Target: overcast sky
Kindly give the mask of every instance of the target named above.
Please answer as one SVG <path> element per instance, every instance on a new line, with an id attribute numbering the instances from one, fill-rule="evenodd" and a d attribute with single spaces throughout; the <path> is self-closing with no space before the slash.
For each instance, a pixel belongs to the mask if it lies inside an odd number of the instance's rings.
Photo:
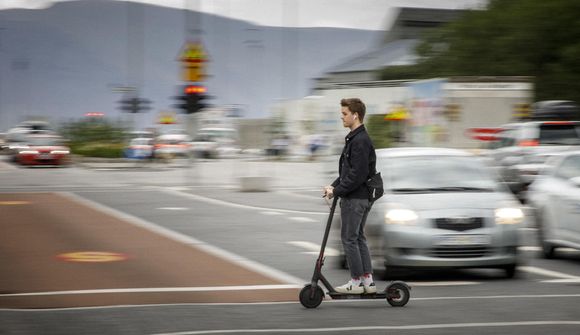
<path id="1" fill-rule="evenodd" d="M 385 30 L 394 14 L 391 9 L 395 7 L 415 7 L 461 9 L 466 8 L 480 8 L 486 4 L 488 0 L 127 0 L 162 6 L 198 10 L 268 26 L 330 27 L 353 28 L 375 30 Z M 48 7 L 57 2 L 70 1 L 96 1 L 94 0 L 0 0 L 0 10 L 14 8 L 42 9 Z"/>

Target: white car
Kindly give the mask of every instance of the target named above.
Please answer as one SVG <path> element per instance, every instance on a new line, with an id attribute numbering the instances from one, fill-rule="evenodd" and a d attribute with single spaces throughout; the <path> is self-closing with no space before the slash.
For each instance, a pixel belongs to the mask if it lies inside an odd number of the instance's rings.
<path id="1" fill-rule="evenodd" d="M 580 151 L 566 152 L 554 157 L 548 166 L 543 172 L 530 186 L 527 194 L 527 198 L 531 206 L 535 207 L 536 221 L 541 247 L 546 258 L 553 258 L 555 254 L 555 249 L 559 247 L 568 247 L 580 249 Z"/>
<path id="2" fill-rule="evenodd" d="M 180 134 L 167 134 L 156 137 L 154 148 L 154 153 L 155 157 L 174 157 L 178 156 L 183 157 L 189 157 L 191 149 L 191 139 L 188 135 Z"/>
<path id="3" fill-rule="evenodd" d="M 462 150 L 437 148 L 392 148 L 376 150 L 378 171 L 382 174 L 385 187 L 385 195 L 375 203 L 369 214 L 366 225 L 367 236 L 375 264 L 384 263 L 387 276 L 390 271 L 399 268 L 415 269 L 456 268 L 502 268 L 508 277 L 514 277 L 519 259 L 518 253 L 519 239 L 518 229 L 525 219 L 519 203 L 511 192 L 498 179 L 482 158 Z"/>
<path id="4" fill-rule="evenodd" d="M 216 158 L 218 155 L 219 142 L 213 140 L 208 136 L 204 136 L 200 135 L 193 139 L 191 143 L 191 151 L 195 157 L 204 158 Z"/>

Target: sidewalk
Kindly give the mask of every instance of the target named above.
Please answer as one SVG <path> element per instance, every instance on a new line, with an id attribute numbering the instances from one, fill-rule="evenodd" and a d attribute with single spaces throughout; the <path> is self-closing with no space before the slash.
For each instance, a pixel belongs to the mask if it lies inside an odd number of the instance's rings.
<path id="1" fill-rule="evenodd" d="M 329 183 L 336 176 L 331 176 L 332 171 L 328 172 L 330 166 L 336 165 L 322 158 L 316 161 L 292 161 L 270 160 L 230 159 L 202 160 L 175 159 L 169 162 L 152 162 L 121 159 L 96 159 L 92 158 L 75 161 L 75 166 L 91 169 L 106 170 L 132 170 L 136 173 L 128 176 L 128 180 L 140 179 L 140 172 L 158 172 L 163 175 L 153 179 L 145 175 L 147 183 L 158 183 L 169 182 L 176 179 L 185 180 L 188 186 L 225 186 L 234 188 L 247 186 L 249 191 L 268 191 L 280 188 L 313 188 L 317 189 Z M 252 184 L 257 187 L 253 188 Z"/>
<path id="2" fill-rule="evenodd" d="M 198 160 L 176 160 L 169 163 L 102 159 L 91 159 L 73 163 L 72 168 L 50 168 L 28 169 L 0 160 L 0 189 L 19 189 L 39 187 L 44 190 L 54 187 L 55 189 L 80 187 L 85 188 L 115 187 L 120 185 L 124 187 L 145 186 L 200 188 L 214 188 L 242 193 L 241 191 L 255 191 L 269 192 L 281 190 L 320 190 L 337 176 L 332 170 L 338 164 L 324 160 L 312 161 L 245 160 L 237 159 Z M 248 183 L 257 182 L 259 187 L 255 189 L 248 189 Z"/>

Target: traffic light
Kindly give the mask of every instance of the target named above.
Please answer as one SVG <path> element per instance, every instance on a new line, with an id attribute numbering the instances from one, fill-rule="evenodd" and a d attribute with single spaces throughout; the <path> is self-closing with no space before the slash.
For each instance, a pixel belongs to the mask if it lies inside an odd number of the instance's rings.
<path id="1" fill-rule="evenodd" d="M 182 102 L 174 106 L 180 109 L 186 114 L 191 114 L 200 112 L 203 109 L 209 107 L 209 104 L 205 101 L 210 98 L 206 93 L 206 89 L 204 86 L 196 85 L 188 85 L 183 87 L 182 94 L 176 97 L 176 99 Z"/>
<path id="2" fill-rule="evenodd" d="M 143 111 L 149 110 L 151 109 L 150 105 L 151 101 L 147 99 L 136 97 L 128 97 L 118 102 L 121 104 L 120 110 L 130 113 L 139 113 Z"/>

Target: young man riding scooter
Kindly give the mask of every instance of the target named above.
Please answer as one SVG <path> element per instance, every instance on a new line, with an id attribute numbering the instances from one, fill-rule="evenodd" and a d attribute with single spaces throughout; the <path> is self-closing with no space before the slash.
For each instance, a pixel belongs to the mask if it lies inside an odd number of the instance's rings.
<path id="1" fill-rule="evenodd" d="M 339 177 L 329 185 L 324 187 L 324 196 L 328 198 L 340 197 L 342 227 L 341 228 L 341 239 L 351 274 L 351 279 L 345 284 L 334 289 L 338 292 L 351 294 L 376 293 L 376 287 L 373 280 L 371 258 L 364 231 L 366 213 L 370 210 L 371 205 L 368 190 L 365 183 L 372 171 L 376 171 L 376 157 L 374 147 L 363 123 L 366 110 L 365 104 L 359 98 L 341 99 L 341 119 L 345 128 L 349 128 L 350 132 L 345 138 L 345 144 L 339 162 Z"/>

